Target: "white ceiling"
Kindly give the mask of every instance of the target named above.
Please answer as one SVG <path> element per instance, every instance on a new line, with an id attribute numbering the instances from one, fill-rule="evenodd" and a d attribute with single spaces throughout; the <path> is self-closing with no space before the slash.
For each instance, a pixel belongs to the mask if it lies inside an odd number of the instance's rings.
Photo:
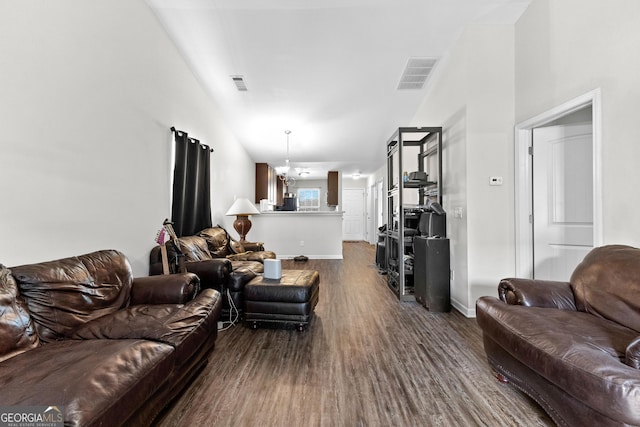
<path id="1" fill-rule="evenodd" d="M 409 125 L 424 96 L 426 85 L 420 90 L 396 90 L 409 57 L 444 58 L 466 25 L 473 22 L 511 23 L 518 18 L 530 0 L 146 0 L 196 75 L 219 105 L 228 124 L 255 162 L 283 165 L 286 154 L 286 129 L 290 130 L 290 159 L 293 167 L 302 167 L 312 170 L 311 178 L 326 177 L 326 170 L 341 170 L 345 176 L 359 171 L 363 176 L 372 173 L 384 164 L 386 141 L 397 127 Z M 246 92 L 237 91 L 231 75 L 242 75 L 248 88 Z M 442 123 L 420 123 L 425 126 L 438 126 Z"/>

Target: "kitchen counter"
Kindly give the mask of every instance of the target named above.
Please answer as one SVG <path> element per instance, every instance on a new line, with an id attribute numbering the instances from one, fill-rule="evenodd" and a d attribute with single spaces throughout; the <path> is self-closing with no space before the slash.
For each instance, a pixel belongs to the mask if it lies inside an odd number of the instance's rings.
<path id="1" fill-rule="evenodd" d="M 247 237 L 248 241 L 259 241 L 264 243 L 265 249 L 273 251 L 277 254 L 278 258 L 287 259 L 300 255 L 304 255 L 312 259 L 342 259 L 342 211 L 267 211 L 260 214 L 251 216 L 252 227 Z"/>
<path id="2" fill-rule="evenodd" d="M 311 215 L 322 216 L 342 216 L 344 212 L 342 211 L 264 211 L 259 215 L 308 215 L 313 216 Z"/>

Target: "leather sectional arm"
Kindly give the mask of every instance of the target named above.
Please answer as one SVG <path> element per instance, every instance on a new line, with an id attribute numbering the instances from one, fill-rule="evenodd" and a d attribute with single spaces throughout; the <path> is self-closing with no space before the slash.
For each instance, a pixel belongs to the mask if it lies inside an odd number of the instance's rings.
<path id="1" fill-rule="evenodd" d="M 190 273 L 178 274 L 162 275 L 134 278 L 131 291 L 131 305 L 146 304 L 183 304 L 193 299 L 198 292 L 200 287 L 200 281 L 197 275 Z"/>
<path id="2" fill-rule="evenodd" d="M 275 253 L 270 251 L 261 251 L 255 252 L 249 251 L 244 253 L 229 255 L 226 258 L 232 261 L 256 261 L 264 264 L 264 259 L 276 259 Z"/>
<path id="3" fill-rule="evenodd" d="M 206 289 L 208 288 L 217 290 L 222 293 L 224 293 L 224 288 L 229 282 L 232 269 L 232 265 L 230 260 L 222 258 L 214 258 L 216 259 L 188 262 L 185 263 L 185 267 L 188 272 L 196 274 L 200 279 L 201 288 Z"/>
<path id="4" fill-rule="evenodd" d="M 576 311 L 575 298 L 570 283 L 566 282 L 538 280 L 515 278 L 507 278 L 500 281 L 498 288 L 499 299 L 507 303 L 513 305 L 520 305 L 530 307 L 537 307 L 554 308 L 566 310 Z"/>
<path id="5" fill-rule="evenodd" d="M 262 242 L 248 242 L 244 241 L 246 242 L 242 242 L 242 246 L 244 247 L 246 251 L 254 251 L 252 252 L 264 251 L 264 243 Z"/>
<path id="6" fill-rule="evenodd" d="M 632 367 L 636 369 L 640 369 L 640 337 L 637 337 L 627 346 L 625 354 L 625 364 Z"/>

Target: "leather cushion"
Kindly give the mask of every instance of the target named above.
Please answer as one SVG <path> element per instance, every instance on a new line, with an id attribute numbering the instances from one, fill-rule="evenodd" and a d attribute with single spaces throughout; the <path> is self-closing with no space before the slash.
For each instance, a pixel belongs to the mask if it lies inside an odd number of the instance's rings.
<path id="1" fill-rule="evenodd" d="M 253 261 L 239 261 L 231 260 L 232 268 L 234 272 L 239 271 L 249 271 L 256 275 L 264 273 L 264 267 L 261 262 Z"/>
<path id="2" fill-rule="evenodd" d="M 74 339 L 147 339 L 168 344 L 176 348 L 176 364 L 180 365 L 194 354 L 209 335 L 214 334 L 217 330 L 217 322 L 220 315 L 222 301 L 220 292 L 210 289 L 205 289 L 193 300 L 185 304 L 139 305 L 132 306 L 94 320 L 81 326 L 70 337 Z"/>
<path id="3" fill-rule="evenodd" d="M 232 255 L 228 255 L 227 258 L 236 261 L 255 261 L 263 263 L 265 259 L 276 259 L 275 253 L 271 251 L 259 251 L 255 252 L 249 251 L 248 252 L 240 253 Z"/>
<path id="4" fill-rule="evenodd" d="M 319 282 L 319 272 L 311 270 L 283 270 L 281 280 L 264 279 L 263 275 L 255 278 L 245 286 L 244 292 L 245 300 L 296 303 L 303 303 L 311 300 L 313 295 L 317 290 Z"/>
<path id="5" fill-rule="evenodd" d="M 570 280 L 575 295 L 576 305 L 578 309 L 629 327 L 640 333 L 640 249 L 622 245 L 611 245 L 593 249 L 575 269 Z"/>
<path id="6" fill-rule="evenodd" d="M 44 345 L 4 361 L 0 370 L 0 400 L 5 406 L 23 405 L 28 406 L 54 404 L 63 405 L 65 413 L 65 425 L 80 426 L 98 425 L 109 426 L 121 425 L 160 389 L 173 371 L 173 348 L 168 345 L 142 340 L 67 340 Z"/>
<path id="7" fill-rule="evenodd" d="M 105 250 L 84 255 L 36 264 L 13 267 L 12 272 L 18 284 L 21 294 L 26 300 L 30 313 L 34 320 L 39 338 L 46 342 L 52 342 L 62 338 L 82 324 L 115 311 L 128 305 L 132 280 L 131 268 L 125 256 L 120 252 L 113 250 Z"/>
<path id="8" fill-rule="evenodd" d="M 187 236 L 178 238 L 176 243 L 178 244 L 186 262 L 208 260 L 213 258 L 207 246 L 207 242 L 204 238 L 197 236 Z M 169 259 L 170 258 L 175 255 L 172 250 L 168 250 Z M 169 244 L 168 248 L 172 246 Z"/>
<path id="9" fill-rule="evenodd" d="M 221 227 L 212 227 L 203 230 L 198 233 L 198 236 L 204 238 L 208 246 L 209 252 L 215 257 L 225 257 L 231 253 L 229 244 L 230 238 L 225 229 Z"/>
<path id="10" fill-rule="evenodd" d="M 9 269 L 0 264 L 0 361 L 4 360 L 30 349 L 37 347 L 39 342 L 32 319 L 27 310 L 26 305 L 18 293 L 17 285 Z"/>

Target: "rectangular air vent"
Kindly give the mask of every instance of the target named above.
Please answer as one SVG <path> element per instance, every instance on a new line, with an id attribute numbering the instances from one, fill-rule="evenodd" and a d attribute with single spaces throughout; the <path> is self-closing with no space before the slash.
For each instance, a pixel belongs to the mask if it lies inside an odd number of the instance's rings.
<path id="1" fill-rule="evenodd" d="M 246 91 L 248 90 L 246 84 L 242 75 L 233 75 L 231 77 L 233 81 L 236 86 L 238 91 Z"/>
<path id="2" fill-rule="evenodd" d="M 410 57 L 408 60 L 397 88 L 399 90 L 410 89 L 417 90 L 422 89 L 427 78 L 436 64 L 437 60 L 436 58 L 415 57 Z"/>

